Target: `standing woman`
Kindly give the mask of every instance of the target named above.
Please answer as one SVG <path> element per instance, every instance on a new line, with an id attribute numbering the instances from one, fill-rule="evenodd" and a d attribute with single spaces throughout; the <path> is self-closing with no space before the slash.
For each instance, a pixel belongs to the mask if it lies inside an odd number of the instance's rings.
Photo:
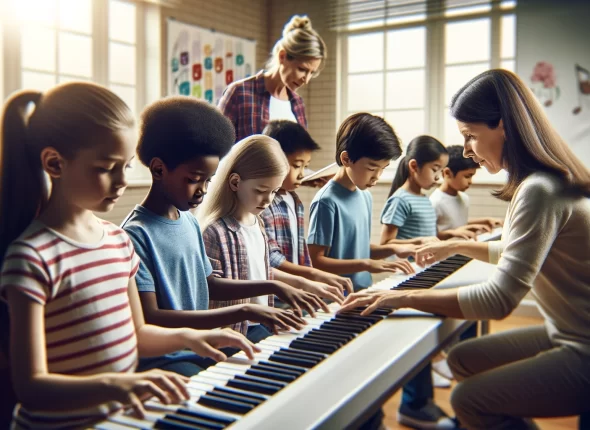
<path id="1" fill-rule="evenodd" d="M 377 306 L 408 307 L 445 316 L 474 320 L 501 319 L 509 315 L 528 292 L 532 292 L 545 318 L 545 325 L 522 328 L 470 340 L 458 344 L 449 354 L 448 363 L 459 383 L 453 391 L 451 402 L 462 426 L 471 429 L 517 429 L 535 428 L 525 418 L 577 415 L 590 410 L 590 248 L 590 173 L 550 125 L 541 107 L 525 84 L 513 73 L 503 70 L 490 70 L 474 78 L 453 97 L 451 111 L 465 140 L 464 154 L 483 166 L 492 174 L 504 169 L 508 171 L 508 182 L 495 196 L 510 201 L 501 242 L 440 242 L 427 244 L 417 252 L 417 262 L 423 266 L 457 253 L 498 264 L 490 280 L 479 284 L 447 290 L 395 291 L 376 295 L 358 294 L 348 298 L 346 308 L 369 304 L 368 314 Z"/>
<path id="2" fill-rule="evenodd" d="M 307 122 L 303 100 L 297 93 L 298 89 L 305 85 L 323 69 L 326 57 L 326 44 L 312 26 L 310 19 L 306 16 L 295 15 L 284 27 L 282 37 L 274 45 L 271 56 L 266 65 L 266 69 L 248 78 L 235 82 L 228 86 L 219 102 L 219 109 L 233 122 L 236 132 L 236 142 L 253 134 L 260 134 L 270 120 L 283 119 L 294 121 L 307 128 Z"/>

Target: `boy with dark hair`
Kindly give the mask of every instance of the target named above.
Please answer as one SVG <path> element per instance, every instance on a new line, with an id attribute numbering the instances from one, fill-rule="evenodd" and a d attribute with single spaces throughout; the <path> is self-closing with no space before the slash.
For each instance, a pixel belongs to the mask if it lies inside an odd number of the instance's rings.
<path id="1" fill-rule="evenodd" d="M 366 113 L 356 113 L 344 120 L 337 133 L 336 160 L 340 168 L 336 174 L 316 195 L 311 203 L 308 242 L 311 259 L 316 268 L 351 278 L 355 291 L 372 286 L 371 273 L 402 271 L 409 274 L 414 270 L 407 260 L 387 261 L 383 259 L 392 255 L 407 257 L 413 254 L 415 244 L 397 244 L 375 245 L 371 243 L 372 196 L 367 189 L 373 187 L 391 160 L 399 158 L 402 152 L 399 139 L 392 128 L 383 118 Z M 402 400 L 398 414 L 398 422 L 417 428 L 442 429 L 455 427 L 451 419 L 433 403 L 433 390 L 430 364 L 428 364 L 409 382 L 404 386 Z M 383 416 L 381 411 L 364 424 L 363 429 L 380 428 Z"/>
<path id="2" fill-rule="evenodd" d="M 276 120 L 270 122 L 264 129 L 263 134 L 270 136 L 279 142 L 289 162 L 290 170 L 279 191 L 270 205 L 261 215 L 263 219 L 269 242 L 270 256 L 270 262 L 272 266 L 286 272 L 330 285 L 330 292 L 343 299 L 343 291 L 352 291 L 352 283 L 350 279 L 319 270 L 312 267 L 304 232 L 304 207 L 295 191 L 301 184 L 305 168 L 310 164 L 312 153 L 320 148 L 301 124 L 286 120 Z"/>
<path id="3" fill-rule="evenodd" d="M 443 182 L 440 187 L 432 192 L 430 200 L 437 214 L 437 228 L 439 232 L 451 233 L 450 236 L 454 236 L 453 232 L 460 233 L 462 229 L 474 233 L 489 231 L 494 228 L 502 225 L 502 220 L 488 217 L 468 220 L 469 198 L 465 191 L 470 187 L 473 177 L 480 166 L 472 159 L 463 157 L 463 146 L 454 145 L 447 147 L 449 158 L 448 166 L 443 170 Z"/>
<path id="4" fill-rule="evenodd" d="M 189 97 L 173 97 L 158 101 L 146 108 L 142 115 L 139 143 L 137 151 L 140 161 L 150 169 L 152 184 L 148 194 L 140 205 L 136 206 L 122 223 L 122 227 L 129 235 L 141 260 L 136 279 L 146 322 L 167 327 L 186 327 L 206 329 L 224 326 L 247 320 L 262 323 L 276 330 L 291 327 L 301 327 L 304 323 L 301 317 L 292 312 L 255 304 L 238 305 L 208 311 L 209 299 L 228 300 L 275 294 L 288 304 L 308 309 L 308 294 L 277 281 L 238 281 L 213 277 L 197 219 L 187 211 L 195 208 L 203 201 L 208 185 L 218 166 L 220 160 L 230 149 L 235 139 L 233 125 L 218 109 L 204 102 Z M 164 368 L 189 377 L 212 363 L 188 351 L 179 351 L 174 354 L 140 361 L 139 369 Z M 263 325 L 254 325 L 247 335 L 255 343 L 271 334 Z"/>

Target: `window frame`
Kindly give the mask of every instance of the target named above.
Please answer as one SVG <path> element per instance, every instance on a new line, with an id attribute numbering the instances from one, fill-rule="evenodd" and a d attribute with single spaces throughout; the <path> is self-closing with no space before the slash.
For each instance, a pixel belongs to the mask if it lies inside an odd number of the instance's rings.
<path id="1" fill-rule="evenodd" d="M 337 70 L 337 90 L 336 115 L 339 124 L 352 112 L 348 111 L 348 36 L 376 33 L 384 33 L 383 69 L 372 73 L 382 74 L 384 82 L 384 92 L 387 73 L 387 31 L 425 27 L 426 34 L 425 57 L 424 120 L 425 128 L 424 133 L 443 138 L 445 133 L 445 112 L 447 105 L 445 98 L 445 70 L 447 66 L 445 58 L 446 41 L 445 36 L 445 24 L 486 18 L 490 18 L 490 68 L 500 68 L 502 61 L 515 61 L 517 54 L 517 46 L 514 47 L 514 57 L 501 57 L 501 21 L 503 16 L 514 15 L 517 20 L 517 4 L 510 4 L 505 7 L 497 0 L 490 1 L 490 10 L 463 14 L 439 16 L 440 14 L 430 15 L 429 9 L 433 2 L 428 0 L 426 17 L 406 22 L 380 25 L 356 29 L 339 29 L 337 40 L 338 65 Z M 505 182 L 505 175 L 491 175 L 486 172 L 474 176 L 474 184 L 496 184 Z M 398 164 L 393 161 L 378 182 L 391 182 Z M 384 96 L 383 105 L 383 113 L 396 110 L 386 109 L 386 101 Z M 446 144 L 460 144 L 463 142 L 442 142 Z M 458 63 L 452 65 L 468 64 L 470 63 Z M 403 142 L 404 147 L 409 142 Z"/>
<path id="2" fill-rule="evenodd" d="M 9 95 L 22 88 L 22 72 L 27 71 L 37 72 L 29 68 L 22 67 L 21 60 L 21 30 L 27 24 L 17 20 L 13 15 L 13 10 L 3 2 L 0 2 L 0 29 L 2 33 L 0 50 L 3 54 L 3 60 L 0 65 L 3 69 L 0 93 L 3 103 Z M 92 66 L 91 75 L 88 80 L 109 88 L 111 83 L 109 77 L 109 44 L 111 40 L 109 32 L 109 0 L 91 0 L 91 34 L 83 34 L 91 38 L 92 50 Z M 117 1 L 134 4 L 136 12 L 136 29 L 135 52 L 136 69 L 135 78 L 135 106 L 132 107 L 137 117 L 149 100 L 161 95 L 150 88 L 148 96 L 147 82 L 149 78 L 146 73 L 146 52 L 153 47 L 148 46 L 145 23 L 149 13 L 152 21 L 155 10 L 159 19 L 160 7 L 153 5 L 147 5 L 141 0 L 119 0 Z M 130 185 L 144 186 L 151 184 L 151 177 L 146 169 L 136 163 L 136 167 L 131 171 L 129 179 Z M 78 35 L 83 33 L 59 28 L 59 22 L 55 26 L 49 27 L 56 30 L 55 44 L 56 48 L 56 61 L 59 55 L 59 32 Z M 83 78 L 59 73 L 59 64 L 57 60 L 55 72 L 42 72 L 55 75 L 55 83 L 59 82 L 60 77 Z"/>

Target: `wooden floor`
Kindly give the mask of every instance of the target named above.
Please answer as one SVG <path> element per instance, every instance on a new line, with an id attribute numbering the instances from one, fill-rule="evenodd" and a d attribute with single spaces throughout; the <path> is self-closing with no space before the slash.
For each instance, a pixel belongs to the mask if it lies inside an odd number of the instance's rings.
<path id="1" fill-rule="evenodd" d="M 490 332 L 500 332 L 509 329 L 531 325 L 536 325 L 543 322 L 539 319 L 511 316 L 502 321 L 497 321 L 491 322 Z M 410 429 L 408 427 L 398 424 L 396 420 L 396 414 L 401 396 L 401 391 L 399 391 L 384 405 L 385 419 L 385 424 L 392 430 Z M 566 430 L 577 429 L 577 418 L 562 418 L 558 419 L 548 419 L 536 420 L 536 422 L 542 430 Z M 444 410 L 452 416 L 452 409 L 450 405 L 450 397 L 451 389 L 435 389 L 435 402 Z"/>

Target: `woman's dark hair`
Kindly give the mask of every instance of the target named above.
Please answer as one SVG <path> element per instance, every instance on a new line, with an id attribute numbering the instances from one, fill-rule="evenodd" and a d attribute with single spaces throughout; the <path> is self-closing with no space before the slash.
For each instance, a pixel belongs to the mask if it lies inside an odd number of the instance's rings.
<path id="1" fill-rule="evenodd" d="M 541 171 L 553 173 L 563 179 L 567 188 L 577 194 L 590 196 L 590 173 L 550 124 L 542 108 L 529 88 L 513 73 L 499 68 L 485 72 L 472 79 L 453 96 L 451 103 L 451 116 L 464 123 L 482 123 L 494 130 L 502 120 L 506 140 L 503 149 L 502 162 L 508 172 L 508 182 L 503 188 L 494 192 L 494 196 L 504 200 L 511 200 L 521 182 L 533 172 Z"/>
<path id="2" fill-rule="evenodd" d="M 443 144 L 433 137 L 424 135 L 414 138 L 408 145 L 406 151 L 406 155 L 400 159 L 398 166 L 388 197 L 392 195 L 405 183 L 409 176 L 409 163 L 413 158 L 421 168 L 426 163 L 437 161 L 442 155 L 447 154 L 447 150 Z"/>

